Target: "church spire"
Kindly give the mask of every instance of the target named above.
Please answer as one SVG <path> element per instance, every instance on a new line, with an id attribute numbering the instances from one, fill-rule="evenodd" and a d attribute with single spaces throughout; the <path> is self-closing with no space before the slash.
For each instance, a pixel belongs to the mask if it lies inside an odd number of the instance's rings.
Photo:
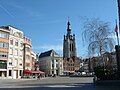
<path id="1" fill-rule="evenodd" d="M 70 22 L 68 17 L 67 29 L 67 34 L 70 35 L 71 33 Z"/>
<path id="2" fill-rule="evenodd" d="M 67 26 L 68 24 L 67 30 L 70 30 L 70 21 L 68 20 Z"/>
<path id="3" fill-rule="evenodd" d="M 75 38 L 75 34 L 72 35 L 70 26 L 70 22 L 68 19 L 67 26 L 67 32 L 66 36 L 64 35 L 63 49 L 63 57 L 66 58 L 71 58 L 76 57 L 76 45 Z"/>

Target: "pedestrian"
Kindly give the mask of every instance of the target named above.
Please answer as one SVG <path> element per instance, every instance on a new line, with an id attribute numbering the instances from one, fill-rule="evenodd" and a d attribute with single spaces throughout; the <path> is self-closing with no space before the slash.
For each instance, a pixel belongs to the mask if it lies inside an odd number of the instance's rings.
<path id="1" fill-rule="evenodd" d="M 37 79 L 40 80 L 40 75 L 39 76 L 38 74 Z"/>

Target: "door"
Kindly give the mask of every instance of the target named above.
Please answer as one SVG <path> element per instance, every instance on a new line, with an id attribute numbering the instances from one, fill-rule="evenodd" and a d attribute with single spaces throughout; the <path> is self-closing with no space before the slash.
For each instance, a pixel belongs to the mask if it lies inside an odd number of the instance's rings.
<path id="1" fill-rule="evenodd" d="M 16 70 L 16 78 L 18 78 L 18 70 Z"/>
<path id="2" fill-rule="evenodd" d="M 17 73 L 15 69 L 13 72 L 13 79 L 16 79 L 16 73 Z"/>

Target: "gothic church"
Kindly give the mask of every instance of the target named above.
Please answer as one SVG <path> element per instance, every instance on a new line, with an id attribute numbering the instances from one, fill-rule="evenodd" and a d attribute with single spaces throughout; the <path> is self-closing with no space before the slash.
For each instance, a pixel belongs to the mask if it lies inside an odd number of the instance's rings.
<path id="1" fill-rule="evenodd" d="M 77 56 L 76 49 L 75 34 L 72 35 L 70 25 L 70 23 L 68 19 L 67 28 L 67 33 L 68 34 L 64 35 L 63 48 L 63 60 L 64 74 L 68 74 L 67 75 L 74 73 L 74 72 L 79 70 L 80 68 L 80 61 L 78 57 Z"/>

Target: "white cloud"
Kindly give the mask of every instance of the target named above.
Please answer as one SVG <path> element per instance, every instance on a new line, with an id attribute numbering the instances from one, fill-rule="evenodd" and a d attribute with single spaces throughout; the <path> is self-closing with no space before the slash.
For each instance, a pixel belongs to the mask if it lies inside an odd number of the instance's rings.
<path id="1" fill-rule="evenodd" d="M 38 49 L 49 50 L 54 49 L 56 51 L 62 51 L 63 50 L 63 46 L 61 45 L 39 45 L 41 46 L 36 46 L 32 48 L 34 49 Z"/>

